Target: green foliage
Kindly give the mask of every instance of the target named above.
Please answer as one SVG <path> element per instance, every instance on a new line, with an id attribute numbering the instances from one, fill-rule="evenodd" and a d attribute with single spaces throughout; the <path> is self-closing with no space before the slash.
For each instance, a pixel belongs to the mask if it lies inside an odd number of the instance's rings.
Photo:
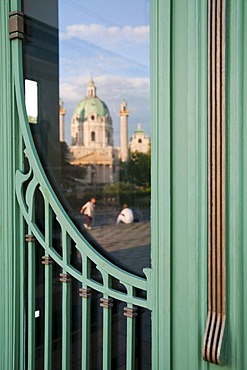
<path id="1" fill-rule="evenodd" d="M 60 150 L 61 158 L 60 162 L 61 168 L 61 181 L 64 186 L 70 186 L 74 187 L 76 178 L 77 179 L 81 179 L 85 178 L 86 174 L 86 169 L 80 166 L 72 165 L 69 163 L 70 157 L 69 149 L 68 145 L 64 142 L 60 142 Z"/>
<path id="2" fill-rule="evenodd" d="M 128 161 L 121 163 L 120 168 L 120 181 L 124 183 L 132 184 L 139 187 L 150 188 L 151 182 L 151 155 L 149 150 L 148 154 L 139 152 L 129 153 Z"/>
<path id="3" fill-rule="evenodd" d="M 105 197 L 110 197 L 118 199 L 118 203 L 119 207 L 125 203 L 129 204 L 131 207 L 146 208 L 150 208 L 150 187 L 139 187 L 135 185 L 121 182 L 117 182 L 119 183 L 109 184 L 104 186 L 103 193 Z"/>

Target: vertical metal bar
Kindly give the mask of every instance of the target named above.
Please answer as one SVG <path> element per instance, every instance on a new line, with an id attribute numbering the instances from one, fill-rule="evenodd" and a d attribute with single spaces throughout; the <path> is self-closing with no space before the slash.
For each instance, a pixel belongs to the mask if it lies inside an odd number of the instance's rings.
<path id="1" fill-rule="evenodd" d="M 222 190 L 222 158 L 221 154 L 222 147 L 221 128 L 222 124 L 221 119 L 221 64 L 222 64 L 221 57 L 221 40 L 222 36 L 221 31 L 221 6 L 222 8 L 221 0 L 217 0 L 216 5 L 215 28 L 216 45 L 215 52 L 215 69 L 216 73 L 215 78 L 216 89 L 215 100 L 216 122 L 215 136 L 216 138 L 216 154 L 215 158 L 216 180 L 215 202 L 216 214 L 216 218 L 215 222 L 216 226 L 216 242 L 215 249 L 216 259 L 215 263 L 216 267 L 216 318 L 214 339 L 212 345 L 212 362 L 217 363 L 217 349 L 221 320 L 221 303 L 222 295 L 221 291 L 222 287 L 222 273 L 221 275 L 222 259 L 221 252 L 222 246 L 221 242 L 222 236 L 222 198 L 221 194 Z"/>
<path id="2" fill-rule="evenodd" d="M 209 253 L 208 260 L 208 276 L 210 283 L 210 295 L 208 294 L 209 299 L 210 323 L 210 327 L 208 337 L 210 344 L 213 338 L 216 319 L 216 294 L 217 296 L 216 287 L 216 204 L 215 200 L 216 196 L 216 125 L 215 99 L 216 101 L 216 71 L 215 60 L 216 38 L 215 31 L 214 33 L 216 22 L 216 1 L 213 2 L 209 1 L 210 12 L 209 15 L 210 19 L 209 20 L 210 27 L 209 32 L 210 37 L 208 61 L 209 65 L 209 107 L 210 116 L 209 117 L 209 142 L 210 148 L 208 164 L 209 172 L 209 191 L 208 189 L 209 209 L 208 222 L 209 226 L 208 249 Z M 207 346 L 207 358 L 211 358 L 211 347 Z"/>
<path id="3" fill-rule="evenodd" d="M 90 367 L 90 334 L 91 312 L 90 310 L 91 304 L 90 296 L 91 298 L 91 293 L 86 284 L 83 284 L 83 287 L 81 296 L 83 297 L 82 302 L 82 361 L 81 366 L 82 364 L 82 370 L 88 370 Z M 90 266 L 91 262 L 90 261 L 85 254 L 82 257 L 82 265 L 83 263 L 82 269 L 84 277 L 88 278 L 90 273 Z"/>
<path id="4" fill-rule="evenodd" d="M 222 183 L 221 196 L 221 213 L 222 222 L 221 233 L 221 245 L 222 249 L 221 262 L 222 262 L 221 269 L 221 283 L 222 287 L 221 294 L 221 331 L 219 335 L 219 342 L 217 352 L 217 362 L 222 364 L 226 363 L 226 353 L 221 354 L 221 349 L 223 346 L 223 342 L 225 333 L 226 317 L 226 218 L 225 200 L 226 198 L 226 155 L 226 136 L 225 132 L 226 128 L 225 115 L 225 41 L 225 23 L 226 5 L 226 1 L 222 0 L 222 16 L 220 21 L 221 33 L 221 48 L 220 46 L 221 54 L 221 68 L 220 72 L 221 100 L 220 121 L 221 119 L 221 136 L 222 144 L 221 151 L 222 155 L 221 166 L 221 179 Z"/>
<path id="5" fill-rule="evenodd" d="M 48 202 L 45 198 L 45 238 L 46 246 L 45 255 L 43 261 L 45 272 L 45 293 L 44 316 L 44 370 L 52 370 L 52 265 L 49 259 L 49 246 L 51 245 L 52 235 L 52 213 Z"/>
<path id="6" fill-rule="evenodd" d="M 212 186 L 212 104 L 208 104 L 208 184 L 208 229 L 208 251 L 207 255 L 208 263 L 208 279 L 207 283 L 208 295 L 208 311 L 204 338 L 203 345 L 203 355 L 204 359 L 208 356 L 210 356 L 207 346 L 208 341 L 211 327 L 212 313 L 212 265 L 211 261 L 212 249 L 212 216 L 211 218 L 212 210 L 212 204 L 209 200 L 211 198 Z M 211 1 L 208 1 L 208 102 L 212 102 L 212 74 L 211 70 L 212 62 L 212 52 L 211 54 L 212 46 L 212 6 Z"/>
<path id="7" fill-rule="evenodd" d="M 28 353 L 27 357 L 28 361 L 28 369 L 33 370 L 35 369 L 35 281 L 36 283 L 35 274 L 35 254 L 36 256 L 35 249 L 35 245 L 33 240 L 29 239 L 27 246 L 28 250 L 27 254 L 28 260 L 28 296 L 27 300 L 28 312 L 27 316 L 28 320 L 28 350 L 27 348 Z M 29 236 L 31 235 L 31 231 L 29 227 L 28 230 Z"/>
<path id="8" fill-rule="evenodd" d="M 70 368 L 70 328 L 71 314 L 70 310 L 71 308 L 70 304 L 71 300 L 71 290 L 70 283 L 71 279 L 64 269 L 63 272 L 60 276 L 60 280 L 63 284 L 62 289 L 62 370 L 69 370 Z M 62 226 L 62 239 L 63 259 L 64 263 L 68 266 L 70 252 L 68 235 L 66 231 Z"/>
<path id="9" fill-rule="evenodd" d="M 104 299 L 109 302 L 107 308 L 106 304 L 103 309 L 103 370 L 110 370 L 111 368 L 111 340 L 112 320 L 112 311 L 111 309 L 112 305 L 111 300 L 109 300 L 108 296 L 104 296 Z"/>
<path id="10" fill-rule="evenodd" d="M 25 287 L 25 268 L 24 270 L 25 262 L 25 256 L 26 254 L 24 238 L 24 220 L 23 216 L 20 215 L 20 241 L 21 251 L 19 255 L 20 261 L 20 315 L 20 370 L 24 370 L 25 368 L 25 352 L 26 354 L 25 345 Z"/>
<path id="11" fill-rule="evenodd" d="M 226 313 L 226 256 L 226 252 L 225 248 L 226 244 L 226 221 L 225 217 L 226 213 L 225 205 L 226 193 L 226 186 L 224 186 L 226 183 L 226 170 L 225 172 L 226 164 L 226 140 L 225 129 L 226 131 L 225 124 L 226 124 L 225 119 L 225 66 L 225 18 L 224 16 L 226 12 L 225 5 L 226 7 L 225 0 L 222 0 L 222 7 L 221 28 L 221 57 L 222 61 L 221 68 L 221 82 L 220 80 L 221 88 L 221 97 L 222 95 L 221 104 L 221 123 L 222 121 L 221 130 L 221 139 L 223 144 L 221 149 L 222 151 L 222 159 L 221 164 L 222 168 L 221 173 L 222 171 L 221 177 L 222 176 L 221 180 L 223 185 L 221 194 L 222 212 L 222 241 L 221 239 L 222 247 L 222 312 L 224 316 Z"/>
<path id="12" fill-rule="evenodd" d="M 126 359 L 126 370 L 134 370 L 135 368 L 135 339 L 136 335 L 135 331 L 136 327 L 136 322 L 135 317 L 137 316 L 136 309 L 130 304 L 127 305 L 124 310 L 124 314 L 127 318 L 127 335 L 126 354 L 127 358 Z"/>
<path id="13" fill-rule="evenodd" d="M 51 370 L 52 368 L 52 265 L 46 263 L 45 268 L 45 308 L 44 312 L 45 316 L 44 349 L 44 370 Z"/>
<path id="14" fill-rule="evenodd" d="M 62 293 L 62 370 L 69 370 L 70 368 L 70 284 L 64 282 L 63 284 Z"/>
<path id="15" fill-rule="evenodd" d="M 90 367 L 90 328 L 91 316 L 90 307 L 91 303 L 89 298 L 85 297 L 82 302 L 82 370 L 88 370 Z"/>
<path id="16" fill-rule="evenodd" d="M 208 18 L 208 124 L 208 315 L 203 346 L 203 356 L 205 360 L 218 364 L 223 364 L 225 361 L 225 356 L 223 348 L 223 339 L 225 331 L 226 307 L 226 288 L 225 231 L 225 131 L 225 27 L 225 0 L 208 0 L 209 7 Z"/>
<path id="17" fill-rule="evenodd" d="M 112 320 L 112 313 L 111 308 L 113 305 L 113 301 L 108 295 L 104 295 L 104 297 L 100 299 L 100 306 L 103 307 L 103 370 L 110 370 L 111 368 L 111 342 Z M 108 288 L 110 285 L 110 278 L 108 274 L 103 271 L 101 271 L 103 277 L 104 285 Z"/>

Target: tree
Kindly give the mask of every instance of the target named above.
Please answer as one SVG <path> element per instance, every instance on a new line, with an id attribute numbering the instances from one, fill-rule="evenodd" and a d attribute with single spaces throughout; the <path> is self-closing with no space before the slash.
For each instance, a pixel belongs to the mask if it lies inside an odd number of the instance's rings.
<path id="1" fill-rule="evenodd" d="M 127 161 L 120 164 L 120 181 L 126 183 L 132 184 L 138 187 L 150 188 L 151 182 L 151 158 L 150 151 L 146 153 L 137 152 L 137 151 L 135 152 L 130 152 L 129 157 Z"/>
<path id="2" fill-rule="evenodd" d="M 60 146 L 61 162 L 60 160 L 61 168 L 61 181 L 63 185 L 73 185 L 76 179 L 81 179 L 85 178 L 86 174 L 86 169 L 80 166 L 72 165 L 70 163 L 70 156 L 69 149 L 68 145 L 64 142 L 60 142 Z"/>

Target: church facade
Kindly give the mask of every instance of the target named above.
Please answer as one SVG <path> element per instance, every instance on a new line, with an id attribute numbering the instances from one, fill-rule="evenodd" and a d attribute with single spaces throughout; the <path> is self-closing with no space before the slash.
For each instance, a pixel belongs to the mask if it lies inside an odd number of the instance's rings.
<path id="1" fill-rule="evenodd" d="M 77 104 L 71 119 L 71 141 L 70 152 L 71 156 L 70 163 L 73 165 L 81 166 L 87 169 L 86 175 L 81 181 L 85 183 L 105 184 L 119 181 L 119 169 L 120 161 L 124 162 L 128 160 L 128 154 L 129 150 L 134 151 L 147 152 L 151 141 L 141 128 L 139 124 L 132 138 L 130 143 L 128 143 L 128 122 L 129 112 L 127 107 L 127 103 L 124 99 L 121 103 L 119 112 L 120 122 L 120 147 L 115 147 L 113 139 L 113 125 L 111 115 L 106 103 L 101 100 L 97 95 L 97 90 L 92 77 L 87 87 L 86 97 Z M 60 130 L 64 125 L 64 118 L 65 110 L 63 104 L 60 104 Z M 136 146 L 134 143 L 137 136 L 137 141 Z"/>
<path id="2" fill-rule="evenodd" d="M 145 153 L 145 154 L 149 152 L 151 148 L 150 149 L 151 142 L 149 136 L 145 134 L 144 130 L 142 128 L 140 123 L 138 123 L 137 127 L 133 135 L 131 136 L 129 146 L 130 152 L 136 152 Z"/>

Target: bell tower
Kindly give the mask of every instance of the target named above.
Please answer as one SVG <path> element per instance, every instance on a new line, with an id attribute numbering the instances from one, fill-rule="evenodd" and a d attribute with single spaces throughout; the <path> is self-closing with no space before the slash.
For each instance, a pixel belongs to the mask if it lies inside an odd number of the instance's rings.
<path id="1" fill-rule="evenodd" d="M 64 109 L 64 104 L 61 98 L 59 101 L 59 140 L 60 142 L 64 142 L 65 141 L 64 126 L 65 123 L 64 120 L 66 112 L 65 107 Z"/>
<path id="2" fill-rule="evenodd" d="M 119 112 L 120 120 L 120 155 L 121 159 L 123 162 L 127 161 L 128 157 L 128 120 L 129 112 L 127 108 L 127 104 L 125 100 L 123 100 L 121 104 L 121 107 Z"/>

